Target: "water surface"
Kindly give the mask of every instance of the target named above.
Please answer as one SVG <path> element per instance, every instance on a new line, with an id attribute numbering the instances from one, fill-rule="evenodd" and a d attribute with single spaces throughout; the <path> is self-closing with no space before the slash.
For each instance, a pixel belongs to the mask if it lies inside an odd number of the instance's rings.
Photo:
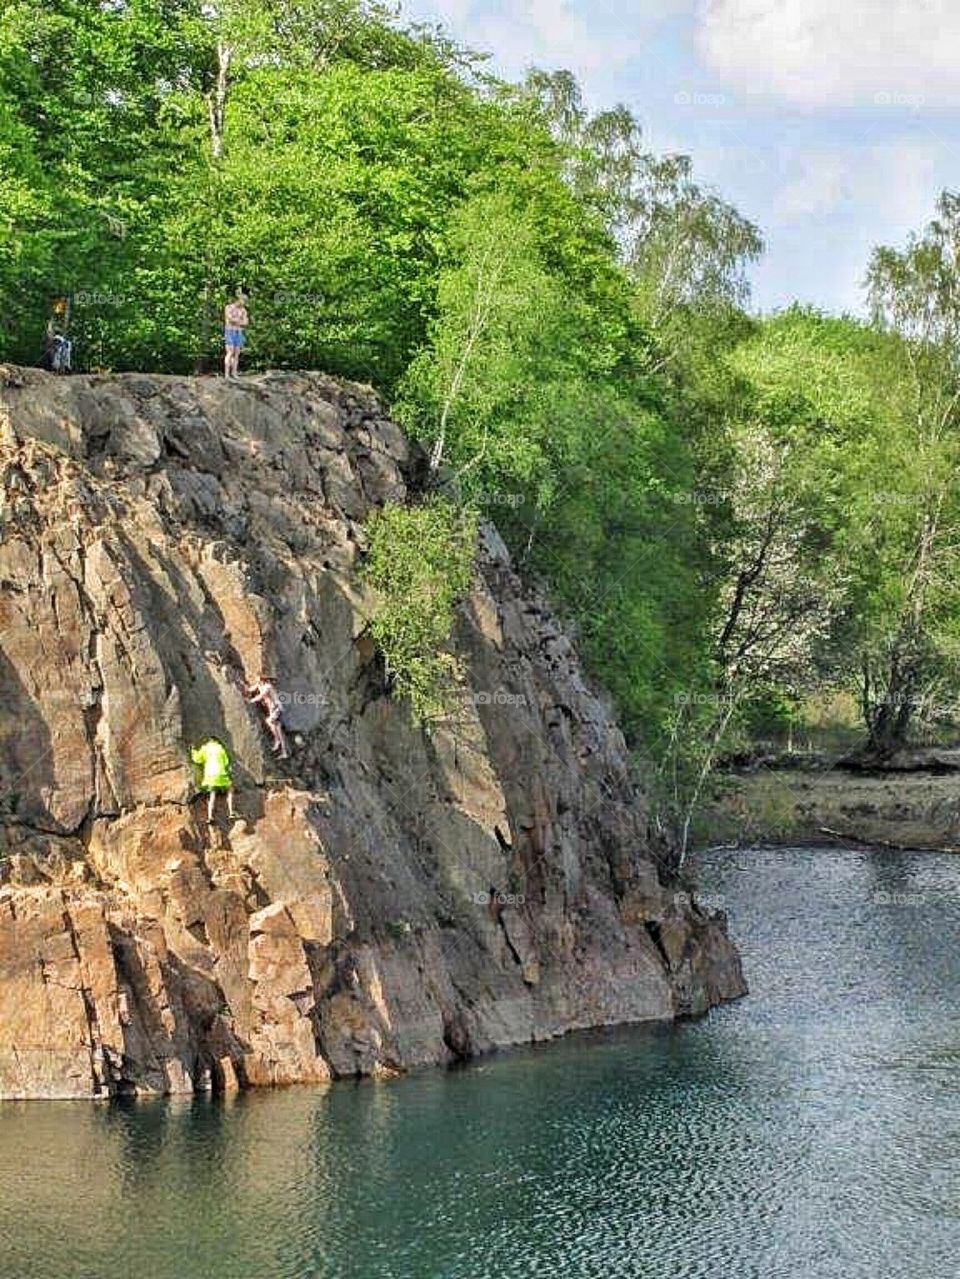
<path id="1" fill-rule="evenodd" d="M 110 1107 L 71 1102 L 0 1105 L 0 1277 L 56 1279 L 498 1279 L 647 1277 L 658 1279 L 950 1279 L 960 1273 L 960 861 L 946 856 L 797 849 L 712 854 L 700 860 L 703 895 L 726 908 L 743 951 L 752 995 L 699 1022 L 594 1035 L 492 1059 L 462 1072 L 429 1072 L 390 1084 L 367 1083 L 249 1095 L 223 1101 L 163 1102 Z"/>

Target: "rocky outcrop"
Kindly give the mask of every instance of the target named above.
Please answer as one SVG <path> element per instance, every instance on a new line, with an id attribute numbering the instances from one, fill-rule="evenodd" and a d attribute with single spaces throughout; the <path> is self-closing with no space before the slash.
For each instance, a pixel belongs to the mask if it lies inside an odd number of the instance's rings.
<path id="1" fill-rule="evenodd" d="M 368 627 L 370 605 L 357 574 L 369 509 L 406 498 L 421 461 L 369 391 L 310 374 L 269 374 L 240 383 L 141 375 L 55 377 L 8 367 L 0 370 L 0 796 L 3 860 L 0 893 L 0 1096 L 92 1097 L 323 1080 L 445 1062 L 590 1026 L 697 1013 L 744 990 L 738 962 L 721 923 L 675 892 L 659 866 L 623 741 L 604 703 L 585 683 L 572 645 L 542 599 L 519 581 L 494 530 L 486 529 L 453 640 L 465 680 L 456 715 L 425 732 L 390 694 Z M 229 741 L 236 761 L 240 821 L 207 830 L 192 799 L 188 744 L 210 733 Z M 290 760 L 277 765 L 240 683 L 263 668 L 275 675 L 295 746 Z"/>

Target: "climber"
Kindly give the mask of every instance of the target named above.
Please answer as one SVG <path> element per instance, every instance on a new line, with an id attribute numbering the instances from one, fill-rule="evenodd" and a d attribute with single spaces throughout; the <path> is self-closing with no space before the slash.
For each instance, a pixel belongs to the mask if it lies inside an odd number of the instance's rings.
<path id="1" fill-rule="evenodd" d="M 274 684 L 262 672 L 255 683 L 247 686 L 246 691 L 248 700 L 261 706 L 265 715 L 265 724 L 273 740 L 272 750 L 281 759 L 289 758 L 283 731 L 282 718 L 282 702 Z"/>
<path id="2" fill-rule="evenodd" d="M 191 750 L 192 761 L 201 771 L 199 787 L 202 792 L 207 794 L 207 823 L 211 826 L 214 822 L 215 802 L 217 793 L 225 793 L 228 816 L 231 821 L 236 820 L 230 757 L 226 748 L 219 739 L 211 737 Z"/>
<path id="3" fill-rule="evenodd" d="M 238 378 L 240 353 L 245 343 L 245 331 L 249 323 L 249 316 L 245 304 L 247 299 L 239 288 L 234 299 L 225 306 L 224 313 L 224 336 L 225 346 L 224 375 L 226 379 Z"/>

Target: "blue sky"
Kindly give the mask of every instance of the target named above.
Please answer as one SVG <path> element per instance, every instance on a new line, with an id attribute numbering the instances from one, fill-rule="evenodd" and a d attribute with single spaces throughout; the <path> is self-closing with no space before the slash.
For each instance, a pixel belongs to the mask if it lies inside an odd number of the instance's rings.
<path id="1" fill-rule="evenodd" d="M 834 311 L 864 309 L 861 283 L 872 246 L 899 242 L 930 218 L 940 189 L 960 186 L 960 163 L 953 145 L 960 131 L 960 0 L 622 0 L 402 0 L 409 18 L 439 20 L 467 45 L 491 52 L 495 69 L 515 79 L 530 65 L 574 70 L 594 108 L 625 101 L 641 121 L 651 148 L 690 153 L 697 173 L 763 229 L 767 253 L 753 273 L 753 304 L 766 312 L 798 299 Z"/>

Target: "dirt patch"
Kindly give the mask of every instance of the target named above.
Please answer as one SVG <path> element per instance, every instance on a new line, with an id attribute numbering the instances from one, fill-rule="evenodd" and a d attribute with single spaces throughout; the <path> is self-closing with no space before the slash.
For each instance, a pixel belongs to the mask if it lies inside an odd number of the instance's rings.
<path id="1" fill-rule="evenodd" d="M 885 843 L 905 847 L 960 848 L 960 774 L 925 771 L 858 773 L 837 768 L 810 770 L 801 768 L 773 769 L 761 767 L 748 773 L 727 774 L 719 780 L 716 792 L 703 811 L 698 826 L 698 843 L 738 842 L 751 843 L 839 838 L 868 843 Z"/>

